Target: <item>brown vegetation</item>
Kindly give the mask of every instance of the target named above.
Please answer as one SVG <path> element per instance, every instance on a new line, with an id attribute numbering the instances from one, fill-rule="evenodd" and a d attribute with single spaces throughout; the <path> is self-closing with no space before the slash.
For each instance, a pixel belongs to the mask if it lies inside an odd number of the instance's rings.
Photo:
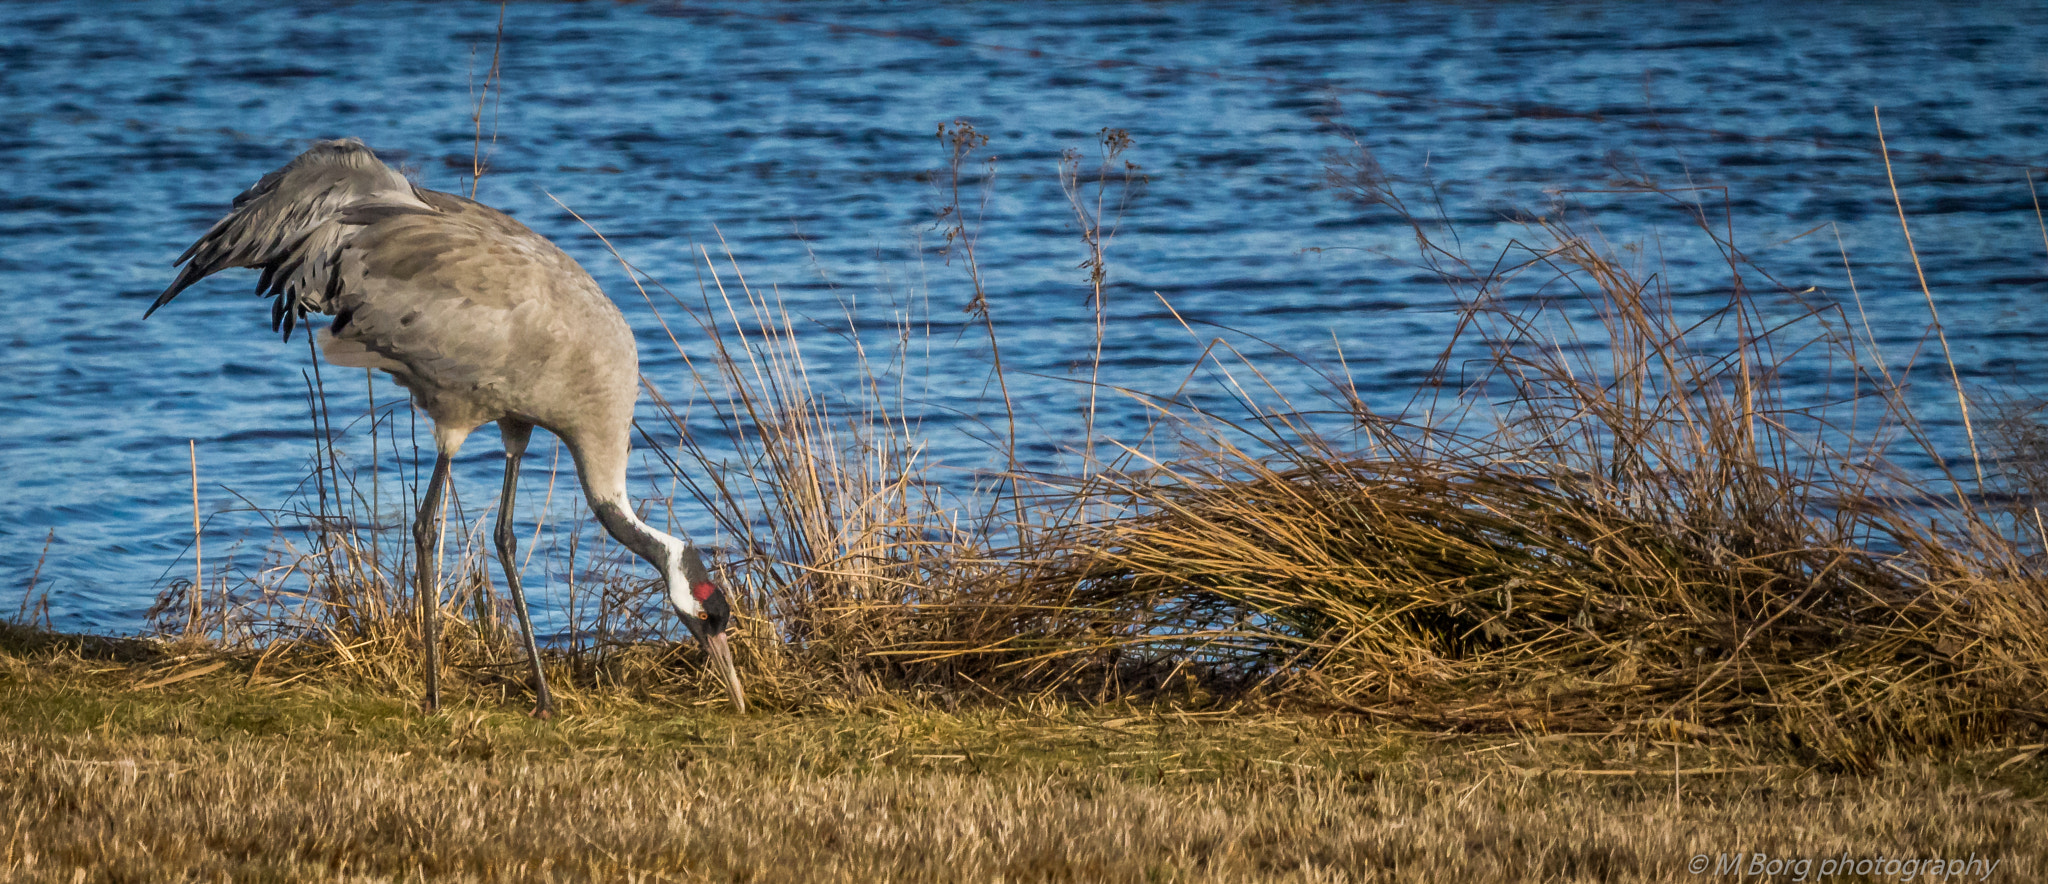
<path id="1" fill-rule="evenodd" d="M 1894 462 L 1900 448 L 1944 457 L 1906 403 L 1905 380 L 1854 332 L 1853 303 L 1757 302 L 1757 272 L 1699 204 L 1641 183 L 1641 195 L 1693 211 L 1696 235 L 1729 259 L 1726 298 L 1703 310 L 1565 219 L 1542 220 L 1500 254 L 1466 258 L 1362 154 L 1333 167 L 1333 180 L 1374 211 L 1392 211 L 1414 227 L 1419 259 L 1458 297 L 1458 331 L 1408 411 L 1379 414 L 1333 369 L 1320 389 L 1284 390 L 1221 339 L 1202 358 L 1243 412 L 1215 413 L 1182 393 L 1090 387 L 1145 402 L 1155 419 L 1144 440 L 1090 436 L 1078 476 L 1022 474 L 1014 421 L 991 432 L 1008 473 L 975 489 L 938 481 L 892 368 L 914 334 L 860 344 L 861 375 L 819 389 L 786 308 L 707 250 L 694 304 L 655 284 L 641 292 L 694 369 L 687 397 L 649 387 L 681 445 L 661 452 L 685 493 L 731 540 L 719 570 L 744 608 L 735 652 L 761 717 L 728 717 L 635 568 L 604 557 L 576 591 L 580 640 L 552 652 L 568 721 L 542 728 L 512 721 L 522 669 L 497 614 L 481 520 L 453 534 L 445 650 L 465 710 L 422 721 L 402 711 L 419 678 L 408 564 L 370 528 L 385 505 L 329 447 L 319 454 L 311 540 L 286 539 L 252 578 L 207 588 L 198 625 L 240 683 L 175 704 L 113 699 L 48 728 L 15 711 L 0 749 L 15 807 L 6 861 L 37 876 L 80 865 L 109 880 L 188 868 L 194 875 L 442 878 L 1268 880 L 1664 880 L 1699 851 L 1990 853 L 1990 845 L 2045 842 L 2026 798 L 1977 801 L 1957 778 L 1987 752 L 2031 778 L 2048 704 L 2048 591 L 2030 554 L 2048 540 L 2026 494 L 1992 509 L 1972 476 L 1914 478 Z M 1113 206 L 1137 168 L 1106 166 L 1086 188 L 1072 157 L 1063 178 L 1082 224 L 1098 318 Z M 1002 304 L 982 289 L 956 173 L 984 141 L 961 123 L 941 130 L 954 168 L 946 225 L 994 356 Z M 8 704 L 55 703 L 44 681 L 106 691 L 82 666 L 10 656 Z M 721 457 L 692 435 L 680 401 L 711 409 L 739 457 Z M 1798 401 L 1785 378 L 1814 364 L 1832 380 L 1822 402 Z M 232 717 L 269 702 L 304 711 L 277 728 Z M 159 607 L 181 621 L 199 587 L 185 584 Z M 328 426 L 318 378 L 308 390 L 315 421 Z M 2003 432 L 2021 455 L 2031 423 Z M 1105 132 L 1105 161 L 1130 144 Z"/>
<path id="2" fill-rule="evenodd" d="M 1898 448 L 1942 455 L 1905 402 L 1903 377 L 1855 333 L 1848 301 L 1808 304 L 1783 291 L 1768 309 L 1750 291 L 1761 278 L 1702 205 L 1642 182 L 1641 194 L 1692 212 L 1695 235 L 1729 259 L 1725 300 L 1679 304 L 1662 274 L 1622 262 L 1564 219 L 1530 222 L 1527 240 L 1474 260 L 1445 245 L 1441 226 L 1409 215 L 1393 184 L 1364 152 L 1332 165 L 1332 180 L 1370 210 L 1392 212 L 1414 229 L 1420 262 L 1458 296 L 1459 329 L 1404 414 L 1374 413 L 1339 373 L 1317 390 L 1283 390 L 1221 338 L 1202 357 L 1243 413 L 1204 412 L 1188 396 L 1105 388 L 1144 401 L 1156 419 L 1145 440 L 1089 438 L 1081 475 L 1049 478 L 1015 471 L 1015 425 L 994 432 L 1011 470 L 1000 484 L 965 491 L 934 478 L 896 372 L 914 334 L 859 344 L 860 373 L 821 392 L 806 364 L 799 325 L 779 301 L 705 249 L 702 295 L 691 304 L 649 279 L 640 294 L 673 335 L 688 313 L 693 403 L 713 410 L 743 468 L 694 437 L 677 404 L 649 383 L 681 446 L 661 452 L 692 505 L 712 513 L 730 544 L 722 572 L 746 607 L 740 661 L 767 708 L 798 708 L 822 696 L 1056 697 L 1093 702 L 1179 695 L 1352 712 L 1431 728 L 1675 734 L 1731 730 L 1833 765 L 1869 770 L 1882 758 L 2034 734 L 2048 719 L 2048 594 L 2026 554 L 2041 543 L 2032 509 L 1990 510 L 1967 477 L 1918 480 L 1893 464 Z M 410 689 L 416 640 L 404 562 L 383 559 L 361 513 L 376 511 L 331 449 L 317 470 L 320 532 L 214 614 L 228 643 L 345 667 L 395 691 Z M 583 684 L 654 684 L 692 671 L 665 642 L 668 628 L 629 566 L 585 580 L 588 635 L 563 658 Z M 458 546 L 448 658 L 487 686 L 516 673 L 495 608 L 479 520 Z M 1078 207 L 1098 312 L 1111 206 L 1141 178 L 1120 157 L 1128 137 L 1106 132 L 1103 169 Z M 940 130 L 953 166 L 945 224 L 984 317 L 1003 308 L 981 289 L 957 172 L 984 140 L 962 122 Z M 1820 402 L 1798 401 L 1785 378 L 1818 364 L 1830 379 Z M 1072 156 L 1062 177 L 1071 195 L 1084 186 Z"/>

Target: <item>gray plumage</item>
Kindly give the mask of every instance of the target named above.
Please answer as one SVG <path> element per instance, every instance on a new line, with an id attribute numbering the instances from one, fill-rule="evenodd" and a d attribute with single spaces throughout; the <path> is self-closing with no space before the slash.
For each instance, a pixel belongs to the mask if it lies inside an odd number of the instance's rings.
<path id="1" fill-rule="evenodd" d="M 637 349 L 625 319 L 585 270 L 553 243 L 501 212 L 468 199 L 416 187 L 355 138 L 318 143 L 235 198 L 231 210 L 179 257 L 180 273 L 145 313 L 149 315 L 199 280 L 227 268 L 261 268 L 258 293 L 272 297 L 272 327 L 287 336 L 311 314 L 332 315 L 333 324 L 317 333 L 320 349 L 329 363 L 387 371 L 433 420 L 438 460 L 414 523 L 420 569 L 415 578 L 427 624 L 427 707 L 438 707 L 437 627 L 438 561 L 429 555 L 440 530 L 439 498 L 451 458 L 469 433 L 486 422 L 498 422 L 507 456 L 497 535 L 498 552 L 533 667 L 538 716 L 553 711 L 516 569 L 511 520 L 519 460 L 535 425 L 555 433 L 570 450 L 589 504 L 609 533 L 662 572 L 671 602 L 704 645 L 740 708 L 745 704 L 724 637 L 731 610 L 691 543 L 652 529 L 634 515 L 624 487 L 633 409 L 638 390 Z"/>

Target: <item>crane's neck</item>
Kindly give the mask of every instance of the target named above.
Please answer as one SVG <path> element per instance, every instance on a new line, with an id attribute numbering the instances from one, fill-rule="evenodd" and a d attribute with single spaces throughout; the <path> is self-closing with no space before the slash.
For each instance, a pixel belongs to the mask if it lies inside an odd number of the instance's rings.
<path id="1" fill-rule="evenodd" d="M 692 588 L 709 580 L 691 542 L 651 527 L 635 514 L 626 493 L 627 447 L 623 433 L 615 444 L 591 443 L 587 440 L 565 438 L 572 452 L 589 505 L 602 526 L 619 543 L 656 568 L 664 580 L 670 601 L 687 620 L 701 616 L 704 608 Z"/>
<path id="2" fill-rule="evenodd" d="M 679 539 L 653 528 L 640 519 L 622 501 L 592 499 L 590 504 L 600 523 L 615 540 L 666 575 L 675 557 L 675 547 L 684 545 Z"/>

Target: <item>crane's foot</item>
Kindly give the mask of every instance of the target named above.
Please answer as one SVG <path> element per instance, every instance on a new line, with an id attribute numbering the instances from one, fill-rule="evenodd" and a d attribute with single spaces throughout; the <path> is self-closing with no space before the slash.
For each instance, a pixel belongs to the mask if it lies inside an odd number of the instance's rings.
<path id="1" fill-rule="evenodd" d="M 537 720 L 546 721 L 551 719 L 554 715 L 554 711 L 551 707 L 543 706 L 538 706 L 530 712 L 530 716 Z"/>

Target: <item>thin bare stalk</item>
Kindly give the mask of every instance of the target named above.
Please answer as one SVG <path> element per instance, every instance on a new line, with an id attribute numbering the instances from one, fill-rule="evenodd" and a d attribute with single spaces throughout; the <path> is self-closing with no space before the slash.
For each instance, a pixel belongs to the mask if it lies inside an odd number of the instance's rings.
<path id="1" fill-rule="evenodd" d="M 1873 113 L 1888 183 L 1905 239 L 1907 250 L 1929 310 L 1933 330 L 1938 338 L 1950 373 L 1966 435 L 1979 490 L 1984 487 L 1985 477 L 1967 397 L 1938 313 L 1937 308 L 1914 244 L 1892 168 L 1890 152 L 1885 140 L 1879 110 L 1874 105 Z M 1972 510 L 1972 505 L 1966 496 L 1958 500 L 1960 505 L 1966 512 Z"/>
<path id="2" fill-rule="evenodd" d="M 1079 152 L 1071 149 L 1063 151 L 1059 167 L 1059 179 L 1089 254 L 1082 266 L 1088 273 L 1094 336 L 1083 437 L 1085 470 L 1091 472 L 1097 469 L 1094 452 L 1097 439 L 1095 430 L 1107 312 L 1104 288 L 1107 274 L 1105 251 L 1109 240 L 1113 238 L 1137 184 L 1144 180 L 1136 164 L 1124 161 L 1119 177 L 1119 198 L 1114 219 L 1105 226 L 1105 200 L 1112 178 L 1111 168 L 1134 143 L 1124 129 L 1103 128 L 1099 134 L 1101 161 L 1096 171 L 1092 199 L 1082 193 Z"/>
<path id="3" fill-rule="evenodd" d="M 963 118 L 938 126 L 938 139 L 948 147 L 948 204 L 940 210 L 939 222 L 945 232 L 944 243 L 949 250 L 957 245 L 961 250 L 973 293 L 965 311 L 982 321 L 989 344 L 993 375 L 1004 403 L 1007 436 L 1004 454 L 1006 461 L 1006 482 L 1014 482 L 1018 472 L 1016 415 L 1003 364 L 1000 345 L 975 249 L 979 234 L 979 221 L 986 209 L 995 169 L 993 157 L 986 161 L 981 197 L 981 212 L 977 212 L 977 223 L 970 226 L 965 217 L 961 196 L 962 169 L 975 151 L 987 145 L 988 137 Z M 1020 532 L 1025 526 L 1024 510 L 1011 494 L 1015 508 L 1015 524 Z"/>
<path id="4" fill-rule="evenodd" d="M 494 85 L 500 99 L 502 98 L 501 71 L 501 58 L 507 2 L 501 0 L 491 61 L 482 90 L 477 96 L 476 106 L 472 114 L 473 136 L 472 177 L 469 197 L 475 200 L 480 180 L 487 168 L 482 150 L 482 118 L 486 101 L 492 96 Z M 492 143 L 494 147 L 497 136 L 497 118 L 494 105 Z M 472 91 L 475 91 L 472 73 Z"/>
<path id="5" fill-rule="evenodd" d="M 196 461 L 196 440 L 188 440 L 188 452 L 191 468 L 191 492 L 194 538 L 195 574 L 192 586 L 190 610 L 185 633 L 188 639 L 196 639 L 198 635 L 204 586 L 203 555 L 200 517 L 199 512 L 199 488 Z"/>

